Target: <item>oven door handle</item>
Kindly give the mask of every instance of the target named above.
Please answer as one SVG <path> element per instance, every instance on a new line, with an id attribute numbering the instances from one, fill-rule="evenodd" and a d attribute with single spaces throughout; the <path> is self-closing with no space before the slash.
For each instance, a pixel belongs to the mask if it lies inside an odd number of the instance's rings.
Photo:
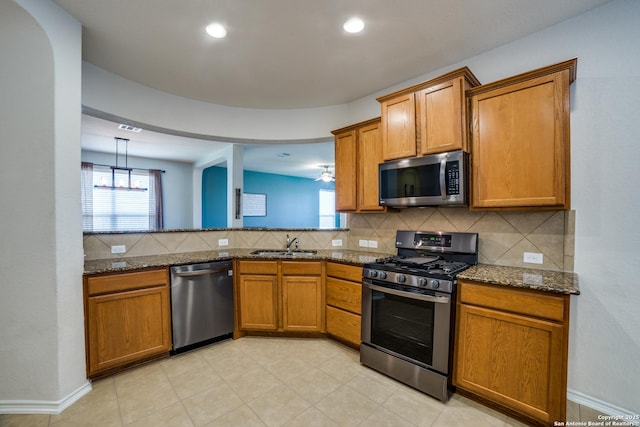
<path id="1" fill-rule="evenodd" d="M 379 286 L 364 282 L 363 281 L 363 285 L 364 285 L 373 290 L 398 296 L 421 300 L 430 302 L 447 304 L 451 300 L 447 297 L 426 295 L 417 293 L 406 292 Z"/>

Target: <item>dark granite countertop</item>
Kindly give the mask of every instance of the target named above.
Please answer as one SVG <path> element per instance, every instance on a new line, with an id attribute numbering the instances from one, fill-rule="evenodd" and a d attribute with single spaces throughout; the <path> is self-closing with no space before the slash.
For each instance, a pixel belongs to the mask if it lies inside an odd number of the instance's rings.
<path id="1" fill-rule="evenodd" d="M 534 269 L 483 264 L 479 264 L 468 269 L 458 274 L 456 278 L 496 285 L 500 285 L 561 294 L 580 294 L 578 283 L 578 277 L 575 273 Z"/>
<path id="2" fill-rule="evenodd" d="M 238 258 L 249 259 L 280 259 L 301 261 L 308 260 L 326 260 L 359 266 L 379 258 L 391 255 L 349 250 L 319 250 L 317 254 L 293 257 L 280 255 L 254 255 L 250 253 L 254 249 L 230 249 L 226 251 L 212 251 L 192 252 L 136 257 L 104 259 L 85 261 L 84 266 L 84 274 L 87 275 L 114 272 L 121 272 L 151 267 L 166 267 L 176 265 L 188 264 Z"/>

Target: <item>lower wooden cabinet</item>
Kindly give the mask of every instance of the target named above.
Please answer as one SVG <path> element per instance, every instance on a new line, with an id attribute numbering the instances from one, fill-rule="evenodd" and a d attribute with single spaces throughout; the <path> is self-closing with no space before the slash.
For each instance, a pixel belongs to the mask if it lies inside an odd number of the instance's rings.
<path id="1" fill-rule="evenodd" d="M 239 310 L 238 327 L 244 331 L 303 332 L 324 332 L 324 302 L 322 261 L 284 261 L 238 260 L 237 265 L 237 303 Z"/>
<path id="2" fill-rule="evenodd" d="M 569 296 L 512 288 L 507 288 L 460 280 L 458 288 L 457 322 L 455 346 L 453 383 L 457 388 L 535 421 L 545 425 L 552 425 L 554 421 L 566 420 L 567 366 L 569 310 Z"/>
<path id="3" fill-rule="evenodd" d="M 359 346 L 361 341 L 361 306 L 362 292 L 361 288 L 362 272 L 362 267 L 351 266 L 343 264 L 328 262 L 326 269 L 326 329 L 328 334 L 354 346 Z"/>
<path id="4" fill-rule="evenodd" d="M 171 349 L 171 327 L 168 270 L 164 268 L 151 270 L 98 276 L 88 276 L 84 278 L 87 368 L 87 377 L 93 378 L 106 373 L 115 372 L 120 368 L 168 353 Z"/>

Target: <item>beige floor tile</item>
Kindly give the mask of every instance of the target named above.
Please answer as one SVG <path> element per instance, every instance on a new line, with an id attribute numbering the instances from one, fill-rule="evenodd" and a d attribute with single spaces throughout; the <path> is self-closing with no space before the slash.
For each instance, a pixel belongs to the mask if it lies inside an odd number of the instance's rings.
<path id="1" fill-rule="evenodd" d="M 116 380 L 116 387 L 122 420 L 126 424 L 145 417 L 169 406 L 180 400 L 163 371 L 164 381 L 156 377 L 147 381 L 139 377 L 137 383 L 128 381 L 123 385 L 119 385 Z"/>
<path id="2" fill-rule="evenodd" d="M 369 427 L 411 427 L 415 426 L 414 424 L 394 413 L 388 410 L 383 407 L 378 407 L 375 411 L 368 416 L 361 425 Z"/>
<path id="3" fill-rule="evenodd" d="M 587 422 L 591 421 L 592 422 L 603 421 L 597 417 L 604 415 L 600 412 L 594 409 L 584 405 L 579 405 L 580 421 Z"/>
<path id="4" fill-rule="evenodd" d="M 172 378 L 170 380 L 174 390 L 180 399 L 184 399 L 198 393 L 206 390 L 216 383 L 224 381 L 221 378 L 212 367 L 205 363 L 203 368 L 186 371 L 180 375 Z"/>
<path id="5" fill-rule="evenodd" d="M 412 423 L 419 426 L 430 426 L 438 417 L 446 406 L 445 404 L 429 396 L 423 394 L 404 385 L 399 385 L 397 392 L 392 395 L 383 403 L 383 407 Z"/>
<path id="6" fill-rule="evenodd" d="M 503 427 L 507 418 L 506 416 L 461 396 L 454 394 L 431 427 L 455 427 L 463 425 L 472 425 L 475 427 Z"/>
<path id="7" fill-rule="evenodd" d="M 311 369 L 313 365 L 310 365 L 300 357 L 295 357 L 288 356 L 280 358 L 274 360 L 270 360 L 262 364 L 266 369 L 279 379 L 284 382 L 290 381 L 292 379 L 303 374 Z"/>
<path id="8" fill-rule="evenodd" d="M 580 405 L 577 403 L 569 400 L 567 401 L 566 412 L 566 421 L 580 421 Z"/>
<path id="9" fill-rule="evenodd" d="M 313 404 L 322 399 L 342 386 L 342 383 L 333 377 L 317 369 L 313 368 L 299 376 L 295 377 L 287 383 L 290 387 L 306 400 Z"/>
<path id="10" fill-rule="evenodd" d="M 249 402 L 248 405 L 267 426 L 279 426 L 289 421 L 303 412 L 310 407 L 310 403 L 301 397 L 286 385 L 281 385 L 277 387 Z"/>
<path id="11" fill-rule="evenodd" d="M 194 424 L 189 416 L 182 403 L 178 402 L 148 416 L 137 420 L 132 423 L 126 425 L 126 427 L 193 427 Z"/>
<path id="12" fill-rule="evenodd" d="M 318 366 L 320 370 L 337 379 L 343 383 L 347 383 L 363 373 L 369 369 L 361 365 L 358 360 L 354 359 L 349 353 L 340 353 Z"/>
<path id="13" fill-rule="evenodd" d="M 264 427 L 265 425 L 251 409 L 245 405 L 243 405 L 224 415 L 204 425 L 204 427 L 230 427 L 234 426 L 251 427 Z"/>
<path id="14" fill-rule="evenodd" d="M 346 386 L 341 386 L 340 388 L 323 399 L 318 402 L 315 406 L 332 420 L 343 426 L 357 426 L 365 419 L 376 409 L 378 408 L 378 404 L 364 395 Z"/>
<path id="15" fill-rule="evenodd" d="M 47 427 L 49 424 L 50 414 L 0 414 L 0 427 Z"/>
<path id="16" fill-rule="evenodd" d="M 169 379 L 175 378 L 179 377 L 185 373 L 196 370 L 200 370 L 205 368 L 209 368 L 210 366 L 205 359 L 202 352 L 197 351 L 183 354 L 169 358 L 159 362 L 165 373 Z"/>
<path id="17" fill-rule="evenodd" d="M 235 392 L 224 382 L 220 382 L 215 384 L 207 390 L 192 396 L 182 401 L 183 404 L 189 415 L 197 426 L 201 426 L 214 420 L 245 404 Z"/>
<path id="18" fill-rule="evenodd" d="M 398 391 L 398 384 L 395 380 L 391 379 L 372 370 L 366 370 L 350 381 L 346 383 L 346 385 L 364 394 L 369 398 L 380 404 L 384 403 L 389 397 Z"/>
<path id="19" fill-rule="evenodd" d="M 340 427 L 340 424 L 336 423 L 315 407 L 311 407 L 306 410 L 285 424 L 283 425 L 286 427 L 298 427 L 302 426 L 309 427 Z"/>
<path id="20" fill-rule="evenodd" d="M 240 353 L 236 355 L 227 355 L 224 359 L 214 358 L 211 360 L 205 355 L 205 359 L 221 378 L 230 383 L 243 376 L 248 372 L 263 369 L 255 360 L 243 353 Z"/>
<path id="21" fill-rule="evenodd" d="M 231 382 L 225 378 L 225 380 L 240 398 L 246 403 L 251 401 L 264 393 L 268 392 L 278 386 L 284 383 L 264 368 L 258 366 L 234 378 Z"/>

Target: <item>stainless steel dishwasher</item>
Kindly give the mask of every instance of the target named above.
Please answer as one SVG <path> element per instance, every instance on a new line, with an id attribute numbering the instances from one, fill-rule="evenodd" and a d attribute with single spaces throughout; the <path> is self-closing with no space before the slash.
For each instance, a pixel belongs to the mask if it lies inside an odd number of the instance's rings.
<path id="1" fill-rule="evenodd" d="M 172 314 L 173 354 L 180 353 L 219 340 L 230 337 L 233 333 L 234 322 L 233 283 L 232 260 L 185 265 L 171 267 L 171 310 Z"/>

